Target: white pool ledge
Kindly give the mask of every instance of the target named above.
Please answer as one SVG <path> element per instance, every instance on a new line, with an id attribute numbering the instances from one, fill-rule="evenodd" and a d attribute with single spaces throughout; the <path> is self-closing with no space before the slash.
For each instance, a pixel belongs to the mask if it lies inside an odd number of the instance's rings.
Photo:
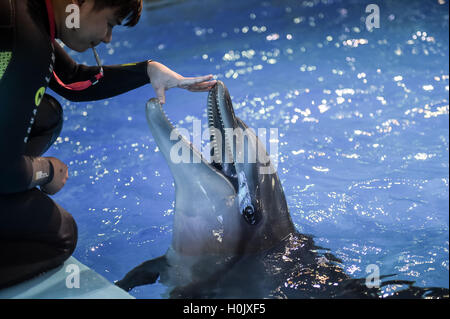
<path id="1" fill-rule="evenodd" d="M 135 299 L 130 294 L 119 288 L 96 272 L 83 264 L 73 257 L 70 257 L 62 266 L 47 272 L 32 279 L 11 287 L 0 290 L 0 299 Z M 68 288 L 68 286 L 72 286 L 76 281 L 74 276 L 79 268 L 79 287 Z"/>

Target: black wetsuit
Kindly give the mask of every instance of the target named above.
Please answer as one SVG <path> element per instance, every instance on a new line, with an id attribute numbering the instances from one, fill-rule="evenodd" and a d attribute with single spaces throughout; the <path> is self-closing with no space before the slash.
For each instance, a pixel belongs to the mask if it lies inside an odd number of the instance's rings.
<path id="1" fill-rule="evenodd" d="M 98 83 L 80 91 L 75 91 L 62 86 L 55 78 L 53 71 L 64 84 L 89 80 L 99 73 L 100 68 L 81 65 L 73 61 L 60 45 L 51 38 L 50 25 L 45 0 L 0 0 L 0 197 L 0 288 L 17 283 L 61 264 L 71 255 L 75 248 L 77 240 L 77 228 L 72 216 L 37 187 L 44 185 L 51 180 L 53 167 L 48 159 L 41 157 L 57 138 L 62 128 L 63 111 L 57 100 L 44 92 L 48 87 L 70 101 L 86 101 L 103 99 L 123 93 L 149 83 L 147 72 L 147 61 L 132 64 L 112 66 L 104 66 L 104 76 Z M 33 166 L 36 162 L 47 163 L 49 170 L 42 179 L 34 181 Z"/>

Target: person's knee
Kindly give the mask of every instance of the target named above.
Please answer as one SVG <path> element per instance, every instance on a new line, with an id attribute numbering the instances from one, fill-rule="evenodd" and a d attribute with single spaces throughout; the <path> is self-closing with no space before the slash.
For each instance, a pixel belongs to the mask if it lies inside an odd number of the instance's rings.
<path id="1" fill-rule="evenodd" d="M 45 93 L 44 98 L 47 102 L 46 104 L 47 104 L 48 109 L 46 113 L 46 123 L 47 128 L 52 129 L 52 128 L 56 129 L 62 127 L 63 119 L 63 110 L 61 105 L 53 96 L 46 94 Z"/>
<path id="2" fill-rule="evenodd" d="M 61 132 L 63 124 L 63 110 L 61 104 L 53 97 L 51 95 L 45 94 L 40 104 L 36 118 L 29 136 L 29 140 L 26 147 L 25 155 L 32 156 L 40 156 L 45 153 L 56 140 Z"/>
<path id="3" fill-rule="evenodd" d="M 31 132 L 30 137 L 36 136 L 49 135 L 54 134 L 57 130 L 59 134 L 62 127 L 63 119 L 63 110 L 61 105 L 55 98 L 48 94 L 45 94 L 39 106 L 37 115 Z"/>
<path id="4" fill-rule="evenodd" d="M 78 234 L 77 225 L 75 221 L 71 215 L 72 232 L 71 233 L 70 239 L 66 248 L 67 254 L 72 255 L 76 248 L 78 240 Z"/>
<path id="5" fill-rule="evenodd" d="M 78 232 L 77 225 L 72 215 L 67 212 L 58 205 L 57 206 L 61 211 L 62 223 L 58 238 L 59 243 L 59 247 L 61 255 L 64 259 L 64 260 L 68 258 L 72 255 L 76 248 L 78 239 Z"/>
<path id="6" fill-rule="evenodd" d="M 66 248 L 65 251 L 69 256 L 72 255 L 76 248 L 78 240 L 78 234 L 77 225 L 75 221 L 71 215 L 70 216 L 70 223 L 72 227 L 72 229 L 70 233 L 69 239 L 67 242 Z"/>

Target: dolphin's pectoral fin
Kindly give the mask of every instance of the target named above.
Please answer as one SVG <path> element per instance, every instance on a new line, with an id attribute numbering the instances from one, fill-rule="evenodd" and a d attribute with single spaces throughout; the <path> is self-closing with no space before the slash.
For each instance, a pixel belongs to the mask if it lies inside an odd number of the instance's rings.
<path id="1" fill-rule="evenodd" d="M 164 255 L 157 258 L 144 262 L 127 273 L 123 279 L 116 282 L 114 284 L 127 291 L 129 291 L 135 287 L 143 285 L 152 284 L 159 278 L 160 274 L 164 273 L 168 265 L 165 255 Z"/>

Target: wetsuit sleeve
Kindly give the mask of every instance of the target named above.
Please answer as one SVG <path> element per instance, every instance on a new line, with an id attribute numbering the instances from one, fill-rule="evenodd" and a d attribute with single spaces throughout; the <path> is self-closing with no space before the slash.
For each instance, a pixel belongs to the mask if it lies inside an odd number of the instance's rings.
<path id="1" fill-rule="evenodd" d="M 0 160 L 0 194 L 5 194 L 25 191 L 37 186 L 42 186 L 50 182 L 53 177 L 53 167 L 51 163 L 47 158 L 41 157 L 20 156 L 17 158 L 2 156 L 2 160 Z M 4 142 L 0 140 L 0 146 L 3 146 Z M 5 157 L 8 161 L 4 162 Z"/>
<path id="2" fill-rule="evenodd" d="M 108 66 L 103 66 L 104 72 L 104 77 L 96 84 L 84 90 L 78 91 L 68 89 L 60 85 L 53 76 L 49 85 L 52 90 L 68 100 L 77 102 L 99 100 L 119 95 L 149 83 L 150 81 L 147 72 L 147 61 L 129 64 Z M 86 66 L 81 64 L 77 64 L 59 44 L 55 40 L 54 44 L 55 48 L 55 66 L 54 70 L 56 74 L 64 83 L 68 84 L 92 79 L 101 69 L 97 66 Z"/>

